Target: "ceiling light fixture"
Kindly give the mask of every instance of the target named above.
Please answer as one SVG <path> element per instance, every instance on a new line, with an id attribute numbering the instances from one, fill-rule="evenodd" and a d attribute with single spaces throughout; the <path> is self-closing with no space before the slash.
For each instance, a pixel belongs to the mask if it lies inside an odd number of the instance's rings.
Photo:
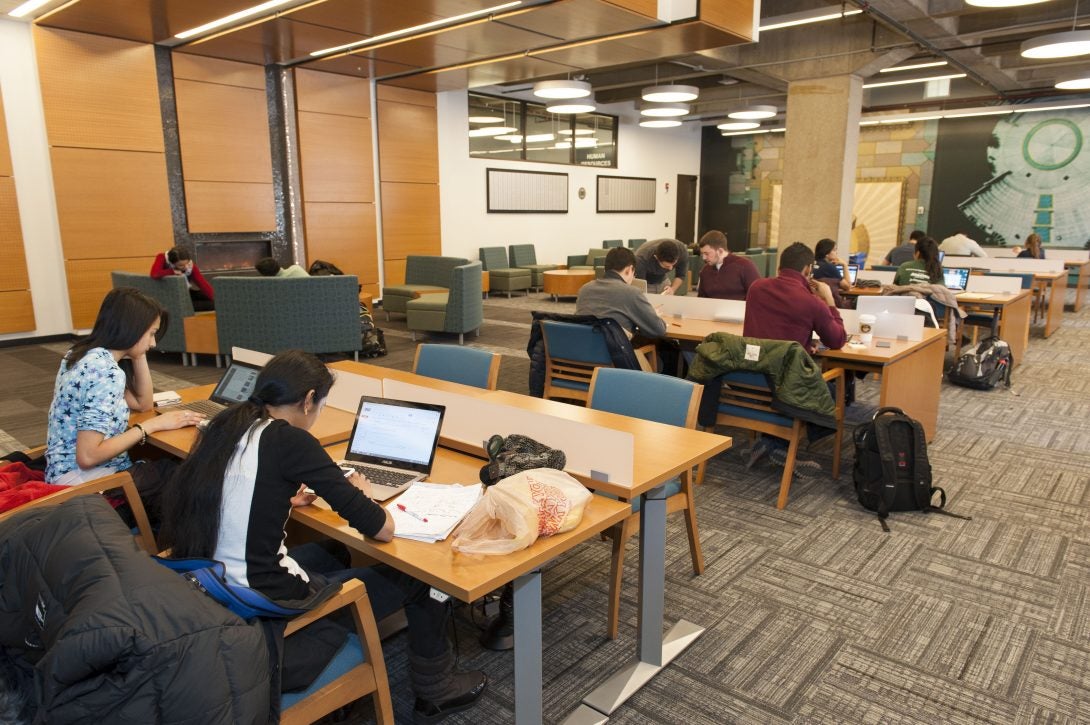
<path id="1" fill-rule="evenodd" d="M 1048 59 L 1069 57 L 1090 54 L 1090 30 L 1073 30 L 1064 32 L 1050 34 L 1024 41 L 1021 46 L 1021 55 L 1026 58 L 1035 59 Z"/>
<path id="2" fill-rule="evenodd" d="M 743 120 L 761 120 L 774 117 L 778 112 L 778 107 L 770 105 L 752 105 L 737 111 L 729 113 L 727 118 Z"/>
<path id="3" fill-rule="evenodd" d="M 681 120 L 671 119 L 655 119 L 651 120 L 644 120 L 639 122 L 639 126 L 646 128 L 665 128 L 676 127 L 682 125 Z"/>
<path id="4" fill-rule="evenodd" d="M 578 128 L 573 131 L 569 129 L 559 129 L 559 135 L 570 136 L 573 134 L 578 136 L 583 135 L 592 135 L 596 132 L 592 129 L 586 128 Z"/>
<path id="5" fill-rule="evenodd" d="M 470 115 L 467 120 L 471 123 L 482 124 L 500 123 L 504 121 L 503 116 L 479 115 Z"/>
<path id="6" fill-rule="evenodd" d="M 1013 7 L 1047 2 L 1049 0 L 965 0 L 966 4 L 971 6 L 987 8 L 1000 8 Z"/>
<path id="7" fill-rule="evenodd" d="M 9 17 L 21 18 L 39 9 L 51 1 L 52 0 L 29 0 L 15 8 L 8 13 Z"/>
<path id="8" fill-rule="evenodd" d="M 910 79 L 869 83 L 863 84 L 862 88 L 866 89 L 870 88 L 921 83 L 940 80 L 966 78 L 966 73 L 959 73 L 955 74 L 950 74 Z"/>
<path id="9" fill-rule="evenodd" d="M 1060 105 L 1036 107 L 1016 107 L 1012 109 L 1012 112 L 1017 113 L 1026 113 L 1076 109 L 1090 107 L 1090 103 L 1084 103 L 1082 104 Z"/>
<path id="10" fill-rule="evenodd" d="M 642 116 L 655 117 L 671 117 L 687 115 L 690 111 L 690 105 L 679 103 L 672 103 L 670 104 L 660 104 L 641 107 L 640 113 Z"/>
<path id="11" fill-rule="evenodd" d="M 590 83 L 577 80 L 551 80 L 535 83 L 533 87 L 533 94 L 538 97 L 549 99 L 563 99 L 584 98 L 592 95 L 592 88 Z"/>
<path id="12" fill-rule="evenodd" d="M 296 0 L 271 0 L 258 5 L 248 8 L 176 34 L 174 37 L 180 39 L 187 39 L 207 32 L 262 13 L 287 4 Z"/>
<path id="13" fill-rule="evenodd" d="M 742 131 L 726 132 L 722 132 L 721 136 L 725 137 L 738 136 L 743 136 L 767 133 L 771 133 L 771 129 L 762 129 L 760 130 Z"/>
<path id="14" fill-rule="evenodd" d="M 546 108 L 550 113 L 561 114 L 568 114 L 589 113 L 596 110 L 593 96 L 583 99 L 559 99 L 547 104 Z"/>
<path id="15" fill-rule="evenodd" d="M 642 99 L 649 102 L 662 103 L 682 103 L 696 100 L 699 95 L 699 88 L 694 85 L 658 85 L 644 88 L 641 93 Z"/>
<path id="16" fill-rule="evenodd" d="M 760 128 L 760 123 L 748 121 L 744 121 L 742 122 L 727 122 L 718 124 L 717 129 L 724 131 L 742 131 Z"/>
<path id="17" fill-rule="evenodd" d="M 310 57 L 319 57 L 343 51 L 361 48 L 380 43 L 387 40 L 413 34 L 441 26 L 452 24 L 505 10 L 522 4 L 522 0 L 513 0 L 513 1 L 447 18 L 440 19 L 426 23 L 374 36 L 360 41 L 311 52 Z"/>
<path id="18" fill-rule="evenodd" d="M 886 73 L 902 71 L 944 66 L 948 65 L 948 62 L 944 60 L 939 61 L 919 63 L 909 65 L 897 66 L 880 69 L 879 73 Z"/>
<path id="19" fill-rule="evenodd" d="M 512 133 L 518 130 L 517 128 L 502 126 L 491 126 L 483 128 L 468 130 L 468 136 L 473 137 L 480 137 L 499 136 Z"/>
<path id="20" fill-rule="evenodd" d="M 1063 90 L 1086 90 L 1090 89 L 1090 74 L 1083 74 L 1085 75 L 1065 78 L 1056 83 L 1055 88 Z"/>
<path id="21" fill-rule="evenodd" d="M 576 138 L 574 141 L 575 148 L 592 148 L 597 146 L 597 139 L 593 138 Z"/>
<path id="22" fill-rule="evenodd" d="M 816 10 L 790 14 L 767 19 L 769 23 L 759 26 L 759 31 L 762 32 L 801 25 L 838 19 L 862 13 L 862 9 L 854 9 L 841 12 L 827 12 L 823 7 Z"/>

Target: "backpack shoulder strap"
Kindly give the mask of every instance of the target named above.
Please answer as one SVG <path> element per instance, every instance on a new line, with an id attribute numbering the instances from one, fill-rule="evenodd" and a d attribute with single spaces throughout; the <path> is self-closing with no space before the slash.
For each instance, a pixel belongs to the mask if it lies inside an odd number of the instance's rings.
<path id="1" fill-rule="evenodd" d="M 873 422 L 874 434 L 882 469 L 883 480 L 882 480 L 877 512 L 884 531 L 890 532 L 885 521 L 894 502 L 896 491 L 893 483 L 896 477 L 896 470 L 889 428 L 891 421 L 899 419 L 896 417 L 877 417 Z"/>

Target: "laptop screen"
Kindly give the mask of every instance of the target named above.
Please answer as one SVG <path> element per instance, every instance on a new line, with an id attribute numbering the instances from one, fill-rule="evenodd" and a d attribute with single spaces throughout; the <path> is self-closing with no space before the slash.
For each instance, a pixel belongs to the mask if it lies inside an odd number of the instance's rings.
<path id="1" fill-rule="evenodd" d="M 960 291 L 965 290 L 970 272 L 969 268 L 944 268 L 943 272 L 944 278 L 944 284 L 948 289 Z"/>
<path id="2" fill-rule="evenodd" d="M 345 458 L 349 461 L 408 469 L 429 474 L 433 462 L 445 408 L 445 406 L 362 396 Z"/>
<path id="3" fill-rule="evenodd" d="M 876 295 L 860 297 L 857 302 L 857 313 L 862 314 L 870 314 L 878 316 L 885 314 L 900 314 L 913 315 L 915 311 L 915 298 L 911 296 Z"/>
<path id="4" fill-rule="evenodd" d="M 211 400 L 224 405 L 230 405 L 248 399 L 255 389 L 256 380 L 261 369 L 262 368 L 237 361 L 232 362 L 212 393 Z"/>
<path id="5" fill-rule="evenodd" d="M 849 264 L 848 267 L 849 280 L 850 284 L 854 286 L 856 282 L 857 277 L 859 268 L 857 264 Z"/>

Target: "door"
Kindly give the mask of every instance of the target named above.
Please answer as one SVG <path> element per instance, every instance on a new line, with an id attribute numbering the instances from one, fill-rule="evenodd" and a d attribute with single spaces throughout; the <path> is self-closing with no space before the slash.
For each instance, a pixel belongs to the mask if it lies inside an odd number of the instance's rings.
<path id="1" fill-rule="evenodd" d="M 695 225 L 697 192 L 697 175 L 684 175 L 678 174 L 677 179 L 677 186 L 675 232 L 675 238 L 687 245 L 695 244 Z"/>

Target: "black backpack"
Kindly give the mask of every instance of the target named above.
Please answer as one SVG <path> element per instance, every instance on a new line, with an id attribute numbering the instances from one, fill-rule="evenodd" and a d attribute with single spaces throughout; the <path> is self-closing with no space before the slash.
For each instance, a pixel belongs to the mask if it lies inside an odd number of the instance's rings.
<path id="1" fill-rule="evenodd" d="M 932 473 L 927 454 L 927 446 L 923 426 L 896 407 L 883 407 L 876 412 L 870 421 L 857 427 L 854 432 L 855 456 L 853 479 L 859 502 L 864 508 L 876 512 L 884 531 L 890 532 L 885 520 L 891 511 L 917 511 L 941 513 L 961 518 L 969 518 L 945 512 L 946 494 L 942 488 L 932 486 Z M 937 507 L 931 503 L 936 491 L 941 497 Z"/>
<path id="2" fill-rule="evenodd" d="M 947 374 L 948 380 L 954 384 L 975 389 L 990 390 L 1003 381 L 1008 388 L 1011 384 L 1011 371 L 1014 361 L 1009 345 L 997 337 L 989 337 L 978 344 L 977 348 L 961 355 Z"/>

